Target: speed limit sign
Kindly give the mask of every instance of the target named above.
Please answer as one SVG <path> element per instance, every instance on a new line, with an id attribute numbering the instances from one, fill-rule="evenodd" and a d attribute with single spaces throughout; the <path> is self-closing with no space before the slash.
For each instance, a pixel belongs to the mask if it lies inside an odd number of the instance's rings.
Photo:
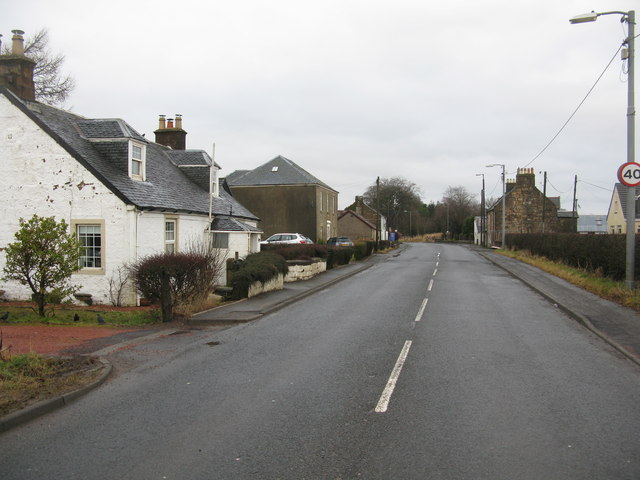
<path id="1" fill-rule="evenodd" d="M 618 178 L 620 182 L 629 187 L 635 187 L 640 185 L 640 164 L 633 162 L 627 162 L 620 167 L 618 171 Z"/>

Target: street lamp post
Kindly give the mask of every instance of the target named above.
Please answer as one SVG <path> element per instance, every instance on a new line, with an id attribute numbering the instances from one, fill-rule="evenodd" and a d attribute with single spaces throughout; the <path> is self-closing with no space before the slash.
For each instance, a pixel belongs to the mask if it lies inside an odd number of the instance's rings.
<path id="1" fill-rule="evenodd" d="M 410 221 L 409 228 L 410 226 L 409 232 L 409 236 L 412 236 L 412 214 L 411 210 L 405 210 L 405 213 L 409 213 L 409 223 Z"/>
<path id="2" fill-rule="evenodd" d="M 506 189 L 505 168 L 505 164 L 491 164 L 486 167 L 494 167 L 498 166 L 502 168 L 502 229 L 502 235 L 501 246 L 504 250 L 505 247 L 506 229 L 506 203 L 505 199 L 506 195 Z"/>
<path id="3" fill-rule="evenodd" d="M 634 77 L 635 33 L 635 10 L 626 12 L 620 11 L 612 11 L 599 13 L 593 12 L 576 16 L 570 19 L 570 23 L 575 24 L 595 21 L 599 16 L 612 14 L 623 15 L 621 21 L 628 23 L 628 38 L 624 41 L 627 50 L 623 50 L 623 58 L 628 60 L 628 91 L 627 114 L 627 162 L 635 162 L 635 124 Z M 626 223 L 627 227 L 626 240 L 626 284 L 628 288 L 633 289 L 635 285 L 634 273 L 635 267 L 635 228 L 636 206 L 636 187 L 627 187 L 627 201 L 626 210 L 627 216 Z"/>
<path id="4" fill-rule="evenodd" d="M 482 176 L 481 204 L 481 215 L 480 230 L 481 228 L 480 236 L 480 240 L 481 246 L 485 246 L 486 234 L 485 229 L 486 231 L 486 223 L 485 190 L 485 179 L 484 174 L 480 173 L 475 176 Z"/>

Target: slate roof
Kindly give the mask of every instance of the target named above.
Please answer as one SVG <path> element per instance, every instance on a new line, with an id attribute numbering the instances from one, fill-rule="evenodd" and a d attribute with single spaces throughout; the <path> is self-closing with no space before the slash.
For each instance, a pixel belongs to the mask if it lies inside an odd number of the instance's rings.
<path id="1" fill-rule="evenodd" d="M 231 217 L 227 216 L 216 216 L 212 224 L 211 229 L 214 231 L 236 231 L 247 232 L 262 233 L 262 230 L 242 222 L 236 218 Z"/>
<path id="2" fill-rule="evenodd" d="M 376 229 L 376 226 L 365 218 L 354 211 L 349 209 L 346 209 L 338 212 L 338 221 L 347 215 L 351 215 L 352 216 L 363 223 L 368 227 L 372 229 Z"/>
<path id="3" fill-rule="evenodd" d="M 577 232 L 588 232 L 603 233 L 607 233 L 607 215 L 581 215 L 578 217 L 577 228 Z"/>
<path id="4" fill-rule="evenodd" d="M 181 166 L 210 165 L 211 165 L 211 157 L 205 152 L 201 150 L 169 150 L 167 153 L 172 160 L 174 164 Z M 218 164 L 214 163 L 216 167 L 220 168 Z"/>
<path id="5" fill-rule="evenodd" d="M 5 88 L 0 86 L 0 92 L 37 124 L 70 154 L 124 202 L 142 209 L 204 214 L 209 214 L 209 193 L 187 177 L 177 165 L 187 161 L 198 161 L 202 164 L 211 165 L 211 159 L 205 151 L 187 150 L 180 153 L 145 139 L 122 119 L 88 119 L 75 114 L 40 103 L 21 100 Z M 128 175 L 128 139 L 134 139 L 146 145 L 146 181 L 133 180 Z M 224 189 L 220 189 L 220 197 L 213 197 L 212 214 L 217 215 L 230 215 L 258 221 L 258 218 L 238 202 Z"/>
<path id="6" fill-rule="evenodd" d="M 248 171 L 246 170 L 235 171 L 226 177 L 227 182 L 231 187 L 240 186 L 306 185 L 319 185 L 336 192 L 336 191 L 289 159 L 279 155 L 262 165 L 253 170 Z"/>

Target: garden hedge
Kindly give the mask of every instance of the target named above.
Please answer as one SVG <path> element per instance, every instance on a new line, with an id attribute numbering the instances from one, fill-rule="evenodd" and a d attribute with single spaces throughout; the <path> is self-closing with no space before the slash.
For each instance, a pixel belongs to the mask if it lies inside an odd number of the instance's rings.
<path id="1" fill-rule="evenodd" d="M 543 256 L 551 260 L 565 263 L 570 266 L 585 269 L 592 272 L 601 274 L 614 280 L 623 280 L 625 276 L 626 254 L 626 234 L 605 234 L 593 235 L 561 233 L 555 234 L 540 234 L 508 234 L 506 238 L 507 248 L 528 251 L 532 254 Z M 640 270 L 639 262 L 635 264 L 635 276 L 638 277 Z M 639 252 L 638 235 L 636 235 L 636 251 Z"/>

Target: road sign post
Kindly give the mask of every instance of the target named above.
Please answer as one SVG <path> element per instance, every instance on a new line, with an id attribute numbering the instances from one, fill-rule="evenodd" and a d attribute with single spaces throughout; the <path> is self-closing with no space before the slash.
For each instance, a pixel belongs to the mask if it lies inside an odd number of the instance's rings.
<path id="1" fill-rule="evenodd" d="M 635 244 L 636 228 L 635 224 L 636 216 L 636 187 L 640 185 L 640 164 L 632 161 L 623 164 L 618 170 L 618 180 L 627 187 L 626 212 L 626 284 L 628 288 L 635 289 Z"/>

